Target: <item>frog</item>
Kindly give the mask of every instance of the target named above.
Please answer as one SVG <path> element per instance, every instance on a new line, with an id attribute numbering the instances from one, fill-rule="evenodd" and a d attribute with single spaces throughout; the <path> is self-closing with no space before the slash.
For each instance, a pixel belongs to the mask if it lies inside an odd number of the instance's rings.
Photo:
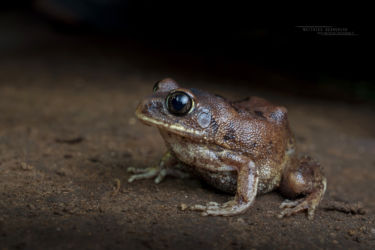
<path id="1" fill-rule="evenodd" d="M 280 205 L 281 212 L 277 216 L 282 218 L 306 211 L 308 219 L 313 220 L 316 209 L 324 195 L 327 185 L 327 181 L 320 163 L 307 156 L 299 156 L 294 135 L 291 131 L 285 107 L 275 105 L 263 98 L 254 96 L 238 101 L 231 101 L 221 96 L 197 89 L 180 87 L 176 81 L 170 78 L 166 78 L 155 83 L 152 94 L 144 98 L 139 104 L 135 112 L 136 117 L 143 123 L 157 128 L 166 145 L 167 151 L 158 164 L 152 167 L 140 168 L 129 167 L 128 172 L 132 173 L 127 182 L 144 179 L 153 179 L 157 184 L 164 180 L 167 175 L 182 178 L 197 177 L 225 193 L 232 194 L 233 198 L 222 204 L 210 201 L 203 205 L 199 204 L 188 206 L 189 210 L 200 211 L 203 216 L 232 216 L 242 214 L 248 210 L 255 201 L 256 196 L 277 190 L 286 198 Z"/>

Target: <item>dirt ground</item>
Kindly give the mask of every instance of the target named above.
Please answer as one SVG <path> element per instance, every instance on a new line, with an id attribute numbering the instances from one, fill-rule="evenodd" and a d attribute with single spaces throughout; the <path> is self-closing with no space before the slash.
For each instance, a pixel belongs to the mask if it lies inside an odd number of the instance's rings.
<path id="1" fill-rule="evenodd" d="M 225 78 L 204 75 L 204 70 L 186 72 L 182 62 L 178 68 L 172 58 L 129 44 L 98 42 L 88 37 L 67 36 L 49 32 L 49 28 L 37 23 L 26 28 L 18 24 L 22 21 L 11 16 L 1 18 L 0 27 L 3 35 L 0 68 L 0 249 L 242 249 L 291 248 L 326 249 L 330 248 L 375 249 L 375 108 L 369 105 L 301 97 L 257 88 Z M 184 86 L 198 87 L 232 98 L 241 98 L 251 95 L 259 95 L 288 108 L 290 121 L 301 151 L 319 160 L 324 167 L 328 182 L 326 195 L 312 222 L 303 214 L 280 220 L 276 217 L 283 197 L 276 192 L 260 196 L 245 214 L 233 217 L 201 217 L 199 213 L 179 210 L 178 204 L 202 204 L 208 201 L 224 202 L 231 198 L 194 179 L 183 180 L 168 178 L 158 186 L 151 181 L 126 182 L 129 175 L 126 170 L 129 166 L 143 168 L 157 163 L 166 149 L 156 129 L 142 125 L 133 115 L 140 98 L 151 93 L 153 83 L 166 76 L 172 76 Z M 330 204 L 334 201 L 354 203 L 361 202 L 365 208 L 358 212 L 330 210 Z M 292 79 L 275 77 L 269 72 L 260 72 L 259 79 L 271 78 L 282 84 Z M 9 22 L 13 22 L 13 29 L 8 28 Z"/>

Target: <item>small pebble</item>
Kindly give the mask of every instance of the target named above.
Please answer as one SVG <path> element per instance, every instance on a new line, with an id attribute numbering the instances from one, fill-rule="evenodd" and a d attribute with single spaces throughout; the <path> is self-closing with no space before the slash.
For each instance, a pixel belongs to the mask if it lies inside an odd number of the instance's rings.
<path id="1" fill-rule="evenodd" d="M 351 237 L 352 236 L 356 235 L 356 231 L 354 230 L 349 230 L 348 233 Z"/>
<path id="2" fill-rule="evenodd" d="M 32 204 L 29 204 L 27 205 L 28 207 L 29 208 L 33 210 L 35 209 L 35 206 Z"/>
<path id="3" fill-rule="evenodd" d="M 188 207 L 185 203 L 181 203 L 180 205 L 180 209 L 183 211 L 187 209 Z"/>
<path id="4" fill-rule="evenodd" d="M 25 171 L 28 171 L 33 169 L 34 167 L 33 166 L 28 164 L 24 162 L 22 162 L 21 165 L 21 169 Z"/>

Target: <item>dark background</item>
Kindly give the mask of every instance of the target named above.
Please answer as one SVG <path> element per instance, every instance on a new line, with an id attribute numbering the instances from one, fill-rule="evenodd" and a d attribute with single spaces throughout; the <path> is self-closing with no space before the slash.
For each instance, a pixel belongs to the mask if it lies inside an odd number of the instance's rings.
<path id="1" fill-rule="evenodd" d="M 26 14 L 48 25 L 52 31 L 79 39 L 83 36 L 89 37 L 92 44 L 117 47 L 119 55 L 126 48 L 133 47 L 142 54 L 158 53 L 163 55 L 157 64 L 173 61 L 173 66 L 187 71 L 201 71 L 202 75 L 208 76 L 212 75 L 237 80 L 259 87 L 292 94 L 353 101 L 369 101 L 375 99 L 374 77 L 371 71 L 373 46 L 371 24 L 358 16 L 353 5 L 344 11 L 340 8 L 328 9 L 327 5 L 316 8 L 301 8 L 295 10 L 288 6 L 260 6 L 255 4 L 225 3 L 208 3 L 185 1 L 137 1 L 47 0 L 25 1 L 3 1 L 2 14 L 13 11 L 19 11 L 19 15 Z M 314 26 L 318 29 L 327 26 L 346 29 L 350 34 L 344 35 L 336 33 L 329 35 L 313 31 L 305 31 L 302 26 Z M 265 72 L 292 78 L 296 80 L 281 84 L 271 80 L 265 82 L 257 77 Z M 334 17 L 338 13 L 345 18 Z M 121 43 L 126 44 L 121 48 Z"/>

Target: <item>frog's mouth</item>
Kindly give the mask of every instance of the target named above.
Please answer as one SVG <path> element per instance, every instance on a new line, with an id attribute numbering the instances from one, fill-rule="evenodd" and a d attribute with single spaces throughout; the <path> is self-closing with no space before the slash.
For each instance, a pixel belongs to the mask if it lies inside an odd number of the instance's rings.
<path id="1" fill-rule="evenodd" d="M 142 114 L 138 112 L 136 112 L 136 114 L 137 118 L 147 125 L 155 126 L 159 128 L 162 128 L 182 136 L 186 136 L 187 134 L 192 135 L 199 136 L 203 136 L 203 132 L 189 128 L 185 128 L 185 127 L 179 124 L 169 124 L 162 121 L 151 118 Z"/>

